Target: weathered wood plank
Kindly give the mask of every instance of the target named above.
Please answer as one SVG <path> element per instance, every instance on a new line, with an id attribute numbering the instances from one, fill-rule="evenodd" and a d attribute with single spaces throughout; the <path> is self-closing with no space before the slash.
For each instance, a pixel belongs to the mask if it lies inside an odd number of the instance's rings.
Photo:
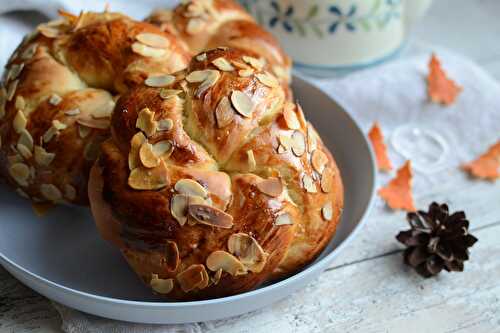
<path id="1" fill-rule="evenodd" d="M 0 267 L 0 332 L 4 333 L 33 332 L 55 332 L 60 331 L 60 319 L 58 314 L 47 299 L 37 294 L 17 281 L 8 273 L 4 269 Z"/>

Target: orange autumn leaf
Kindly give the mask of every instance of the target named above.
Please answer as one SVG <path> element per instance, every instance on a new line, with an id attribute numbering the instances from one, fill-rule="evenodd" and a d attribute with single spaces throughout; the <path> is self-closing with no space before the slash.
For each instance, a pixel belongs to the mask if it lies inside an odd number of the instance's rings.
<path id="1" fill-rule="evenodd" d="M 449 105 L 453 104 L 459 94 L 462 90 L 462 88 L 456 84 L 453 80 L 449 79 L 444 71 L 441 66 L 441 64 L 435 54 L 433 54 L 429 63 L 429 73 L 427 78 L 428 86 L 428 94 L 431 101 L 436 103 L 440 103 L 444 105 Z"/>
<path id="2" fill-rule="evenodd" d="M 380 171 L 388 171 L 392 170 L 392 164 L 388 156 L 386 143 L 385 145 L 384 141 L 384 137 L 382 132 L 377 122 L 375 122 L 368 135 L 369 138 L 372 144 L 373 149 L 375 153 L 376 158 L 378 167 Z"/>
<path id="3" fill-rule="evenodd" d="M 488 151 L 475 160 L 462 166 L 463 169 L 471 174 L 472 176 L 483 179 L 487 179 L 493 181 L 500 177 L 500 141 L 490 147 Z"/>
<path id="4" fill-rule="evenodd" d="M 407 161 L 397 172 L 396 177 L 390 181 L 388 185 L 380 189 L 378 193 L 386 202 L 391 209 L 395 210 L 399 209 L 411 212 L 416 210 L 414 203 L 412 192 L 412 182 L 413 174 L 410 161 Z"/>

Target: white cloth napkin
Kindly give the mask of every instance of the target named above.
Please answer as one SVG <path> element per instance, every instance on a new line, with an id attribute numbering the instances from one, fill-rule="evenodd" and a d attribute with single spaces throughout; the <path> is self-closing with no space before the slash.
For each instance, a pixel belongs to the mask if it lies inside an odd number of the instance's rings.
<path id="1" fill-rule="evenodd" d="M 500 85 L 479 67 L 472 62 L 448 51 L 431 47 L 418 55 L 359 72 L 338 80 L 311 80 L 345 106 L 366 132 L 374 121 L 379 121 L 389 143 L 389 153 L 396 167 L 400 167 L 406 158 L 398 153 L 395 147 L 408 137 L 404 135 L 400 136 L 401 140 L 395 139 L 395 134 L 406 126 L 408 134 L 413 129 L 431 130 L 440 135 L 449 148 L 443 159 L 434 170 L 425 169 L 426 163 L 441 153 L 433 149 L 435 142 L 428 140 L 417 142 L 412 146 L 417 172 L 414 182 L 415 194 L 421 193 L 434 184 L 445 183 L 457 174 L 457 167 L 462 163 L 470 160 L 486 150 L 488 146 L 500 139 Z M 178 332 L 194 333 L 215 330 L 216 324 L 206 323 L 182 325 L 144 325 L 113 321 L 82 313 L 58 304 L 53 304 L 62 316 L 62 329 L 68 333 L 119 332 L 135 333 Z M 448 108 L 428 103 L 425 78 L 430 54 L 429 50 L 436 51 L 450 77 L 464 88 L 456 103 Z M 0 16 L 0 65 L 5 64 L 6 60 L 21 39 L 33 26 L 33 20 L 41 19 L 35 15 Z M 56 9 L 62 7 L 73 12 L 78 12 L 82 9 L 103 10 L 105 2 L 96 0 L 81 2 L 66 0 L 53 1 L 41 0 L 22 1 L 0 0 L 0 14 L 14 8 L 36 9 L 48 16 L 54 15 Z M 143 18 L 155 7 L 171 5 L 176 1 L 157 0 L 137 1 L 115 1 L 108 1 L 112 9 L 123 11 L 138 19 Z M 394 172 L 379 179 L 384 183 L 393 176 Z M 329 110 L 315 110 L 321 113 Z"/>

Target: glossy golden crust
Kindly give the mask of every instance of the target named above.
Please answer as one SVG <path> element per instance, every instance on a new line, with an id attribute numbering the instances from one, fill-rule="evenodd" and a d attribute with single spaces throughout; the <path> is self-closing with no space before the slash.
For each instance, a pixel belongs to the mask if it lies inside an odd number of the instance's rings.
<path id="1" fill-rule="evenodd" d="M 307 124 L 299 107 L 287 101 L 284 89 L 269 71 L 270 66 L 257 64 L 253 74 L 240 73 L 234 63 L 254 62 L 248 58 L 255 54 L 233 49 L 215 49 L 206 53 L 206 58 L 194 59 L 186 70 L 175 74 L 175 82 L 160 88 L 136 87 L 121 97 L 112 118 L 112 137 L 102 145 L 102 152 L 92 171 L 89 187 L 92 211 L 101 235 L 119 248 L 133 269 L 154 291 L 168 298 L 187 300 L 219 297 L 247 291 L 270 279 L 292 274 L 317 256 L 331 238 L 339 221 L 343 200 L 343 189 L 339 173 L 332 157 L 311 126 Z M 150 153 L 160 147 L 171 147 L 159 153 Z"/>
<path id="2" fill-rule="evenodd" d="M 164 30 L 174 34 L 184 41 L 193 54 L 197 54 L 207 50 L 222 46 L 239 49 L 256 54 L 264 59 L 269 63 L 273 73 L 286 86 L 290 81 L 291 60 L 285 53 L 276 39 L 268 32 L 260 26 L 256 22 L 235 0 L 189 0 L 178 6 L 173 11 L 165 10 L 156 10 L 146 20 L 159 26 Z"/>
<path id="3" fill-rule="evenodd" d="M 87 204 L 87 179 L 89 170 L 99 151 L 99 144 L 109 136 L 109 125 L 116 98 L 131 87 L 141 83 L 151 74 L 170 73 L 184 68 L 188 64 L 189 54 L 182 44 L 177 43 L 174 37 L 147 23 L 134 21 L 123 14 L 106 13 L 82 13 L 79 17 L 62 12 L 63 18 L 40 26 L 22 42 L 9 61 L 0 92 L 0 174 L 14 186 L 20 194 L 38 202 L 68 202 L 78 204 Z M 145 37 L 164 44 L 160 48 L 147 47 L 137 40 Z"/>

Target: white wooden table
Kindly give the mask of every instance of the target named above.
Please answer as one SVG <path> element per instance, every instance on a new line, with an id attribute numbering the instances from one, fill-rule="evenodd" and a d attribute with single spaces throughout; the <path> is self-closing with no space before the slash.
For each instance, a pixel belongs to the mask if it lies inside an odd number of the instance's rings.
<path id="1" fill-rule="evenodd" d="M 435 200 L 449 203 L 452 207 L 466 210 L 473 227 L 473 232 L 480 240 L 472 250 L 471 261 L 466 263 L 466 272 L 459 274 L 442 274 L 436 279 L 423 280 L 402 265 L 401 248 L 394 239 L 397 231 L 406 227 L 403 214 L 373 214 L 364 229 L 328 270 L 307 288 L 272 306 L 237 318 L 211 323 L 207 326 L 215 332 L 391 332 L 475 332 L 500 332 L 500 183 L 470 182 L 462 172 L 452 171 L 453 181 L 416 197 L 417 206 L 422 207 Z M 500 80 L 500 0 L 437 0 L 430 12 L 417 29 L 412 42 L 414 46 L 430 43 L 450 48 L 471 58 Z M 0 332 L 60 332 L 60 319 L 48 300 L 23 286 L 0 268 Z"/>

